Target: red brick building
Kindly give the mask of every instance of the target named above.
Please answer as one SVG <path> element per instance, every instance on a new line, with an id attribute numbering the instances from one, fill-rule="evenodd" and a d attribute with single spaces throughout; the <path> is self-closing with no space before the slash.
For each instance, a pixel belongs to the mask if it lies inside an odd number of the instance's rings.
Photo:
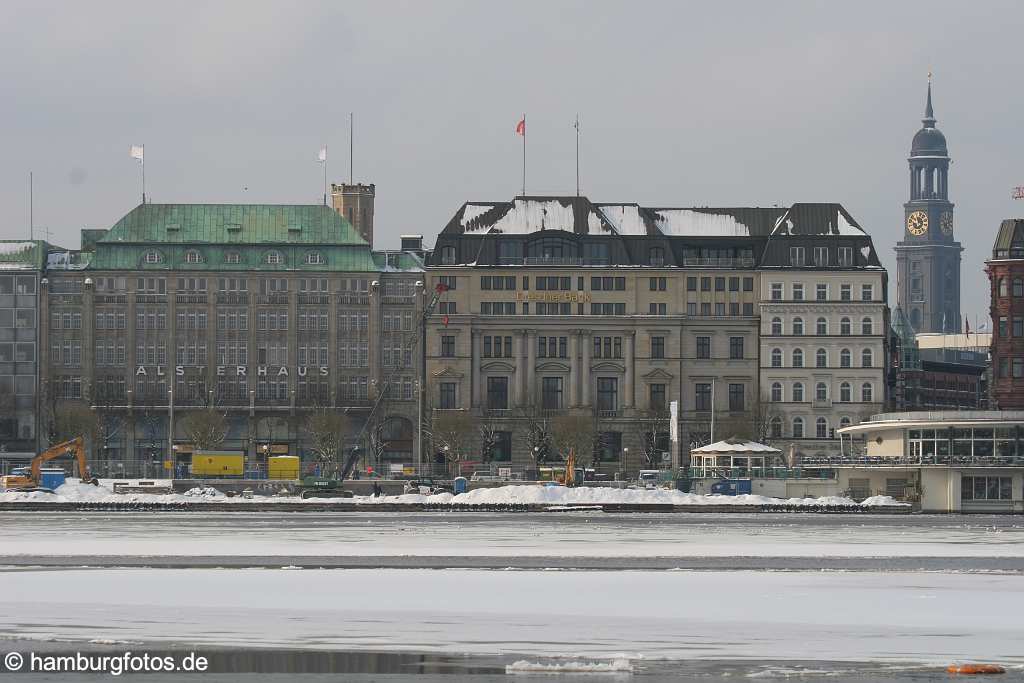
<path id="1" fill-rule="evenodd" d="M 991 353 L 993 370 L 992 397 L 999 409 L 1024 409 L 1024 219 L 1007 219 L 1001 223 L 993 249 L 992 258 L 986 262 L 986 271 L 990 277 L 991 295 L 990 312 L 993 324 Z"/>

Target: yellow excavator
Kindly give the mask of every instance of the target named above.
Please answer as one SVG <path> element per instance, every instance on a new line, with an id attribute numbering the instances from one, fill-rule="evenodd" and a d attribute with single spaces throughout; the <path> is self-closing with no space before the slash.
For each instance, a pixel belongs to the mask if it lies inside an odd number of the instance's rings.
<path id="1" fill-rule="evenodd" d="M 82 483 L 90 483 L 98 486 L 99 482 L 91 473 L 87 461 L 85 445 L 83 437 L 77 437 L 51 447 L 33 458 L 28 467 L 17 468 L 9 475 L 0 477 L 0 490 L 15 491 L 50 491 L 40 485 L 42 464 L 66 454 L 72 454 L 78 463 L 79 473 Z"/>

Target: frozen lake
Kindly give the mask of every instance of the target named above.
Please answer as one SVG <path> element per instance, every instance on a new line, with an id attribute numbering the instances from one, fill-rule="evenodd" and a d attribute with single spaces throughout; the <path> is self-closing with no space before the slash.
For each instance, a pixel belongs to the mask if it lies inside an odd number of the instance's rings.
<path id="1" fill-rule="evenodd" d="M 62 513 L 0 512 L 0 525 L 4 530 L 0 558 L 13 555 L 300 556 L 616 557 L 774 557 L 778 558 L 951 557 L 1024 558 L 1024 518 L 1008 516 L 907 516 L 728 513 L 722 514 L 490 513 Z"/>

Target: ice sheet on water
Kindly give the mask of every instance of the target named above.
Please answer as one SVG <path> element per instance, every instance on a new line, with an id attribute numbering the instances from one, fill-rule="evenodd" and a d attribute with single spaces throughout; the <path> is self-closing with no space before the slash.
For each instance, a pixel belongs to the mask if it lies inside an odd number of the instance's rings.
<path id="1" fill-rule="evenodd" d="M 506 674 L 539 673 L 551 674 L 566 673 L 633 673 L 633 666 L 629 659 L 621 658 L 606 662 L 582 661 L 572 661 L 561 663 L 549 663 L 533 662 L 526 660 L 519 660 L 506 666 Z"/>

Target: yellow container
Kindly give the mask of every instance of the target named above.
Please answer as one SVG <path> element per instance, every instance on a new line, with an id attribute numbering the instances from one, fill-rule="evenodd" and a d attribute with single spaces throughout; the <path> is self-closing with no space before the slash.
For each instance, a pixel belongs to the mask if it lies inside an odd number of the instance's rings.
<path id="1" fill-rule="evenodd" d="M 244 454 L 196 451 L 192 457 L 192 475 L 196 477 L 207 476 L 242 476 L 244 468 Z"/>
<path id="2" fill-rule="evenodd" d="M 298 456 L 272 456 L 268 458 L 268 479 L 295 480 L 299 478 L 300 460 Z"/>

